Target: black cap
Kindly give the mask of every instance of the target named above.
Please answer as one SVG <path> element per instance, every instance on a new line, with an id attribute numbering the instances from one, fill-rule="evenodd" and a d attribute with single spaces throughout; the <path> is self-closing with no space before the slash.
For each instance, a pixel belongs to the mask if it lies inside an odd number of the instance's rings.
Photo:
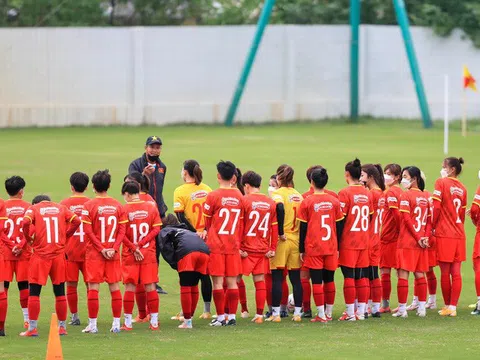
<path id="1" fill-rule="evenodd" d="M 157 136 L 151 136 L 147 138 L 146 143 L 147 147 L 149 145 L 158 144 L 162 145 L 162 143 L 161 139 Z"/>

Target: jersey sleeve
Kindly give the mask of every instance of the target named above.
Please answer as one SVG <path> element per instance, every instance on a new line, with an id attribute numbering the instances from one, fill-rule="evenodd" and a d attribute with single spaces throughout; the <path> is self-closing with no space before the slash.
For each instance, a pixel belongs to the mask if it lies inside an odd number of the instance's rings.
<path id="1" fill-rule="evenodd" d="M 152 227 L 157 227 L 162 226 L 162 220 L 161 220 L 159 212 L 157 207 L 152 205 L 153 217 Z"/>
<path id="2" fill-rule="evenodd" d="M 35 219 L 35 213 L 33 207 L 29 207 L 25 213 L 24 218 L 29 219 L 32 224 L 34 223 Z"/>
<path id="3" fill-rule="evenodd" d="M 272 193 L 272 200 L 276 202 L 274 203 L 280 203 L 284 204 L 284 200 L 282 195 L 277 190 L 273 192 Z"/>
<path id="4" fill-rule="evenodd" d="M 478 188 L 473 200 L 473 204 L 478 205 L 476 206 L 480 207 L 480 187 Z"/>
<path id="5" fill-rule="evenodd" d="M 118 223 L 120 224 L 124 224 L 128 223 L 128 220 L 127 213 L 124 208 L 123 206 L 119 205 L 118 208 Z"/>
<path id="6" fill-rule="evenodd" d="M 76 216 L 76 214 L 74 213 L 69 209 L 65 206 L 61 205 L 64 207 L 65 221 L 66 222 L 71 223 L 72 221 Z"/>
<path id="7" fill-rule="evenodd" d="M 439 180 L 436 180 L 432 197 L 432 199 L 442 202 L 443 196 L 443 183 L 441 179 L 437 179 Z"/>
<path id="8" fill-rule="evenodd" d="M 178 187 L 174 192 L 174 212 L 184 212 L 185 210 L 185 204 L 184 200 L 182 196 L 181 190 Z"/>
<path id="9" fill-rule="evenodd" d="M 410 213 L 410 203 L 406 193 L 405 193 L 400 196 L 400 209 L 399 207 L 400 212 Z"/>
<path id="10" fill-rule="evenodd" d="M 82 214 L 82 222 L 85 223 L 90 224 L 91 226 L 92 222 L 91 215 L 91 210 L 89 205 L 85 204 L 81 214 Z"/>
<path id="11" fill-rule="evenodd" d="M 392 191 L 388 191 L 386 197 L 386 204 L 388 208 L 393 209 L 399 209 L 399 200 Z"/>
<path id="12" fill-rule="evenodd" d="M 335 219 L 336 222 L 343 220 L 345 216 L 344 215 L 342 212 L 340 205 L 341 204 L 337 201 L 338 202 L 334 202 Z"/>
<path id="13" fill-rule="evenodd" d="M 369 193 L 369 214 L 372 215 L 375 213 L 374 198 L 373 194 L 371 193 Z"/>
<path id="14" fill-rule="evenodd" d="M 339 192 L 338 196 L 341 210 L 345 217 L 349 210 L 349 203 L 348 194 L 346 193 L 347 192 L 343 190 Z"/>
<path id="15" fill-rule="evenodd" d="M 302 222 L 308 222 L 308 208 L 307 201 L 303 201 L 300 206 L 300 208 L 298 214 L 297 219 Z"/>
<path id="16" fill-rule="evenodd" d="M 214 194 L 213 193 L 209 193 L 203 206 L 204 207 L 204 211 L 203 212 L 205 217 L 212 217 L 213 214 L 215 210 L 215 203 L 216 199 Z"/>

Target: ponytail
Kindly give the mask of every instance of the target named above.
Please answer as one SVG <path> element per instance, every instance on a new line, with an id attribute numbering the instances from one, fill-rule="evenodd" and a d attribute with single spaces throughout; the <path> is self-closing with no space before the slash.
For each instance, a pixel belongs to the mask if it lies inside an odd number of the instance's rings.
<path id="1" fill-rule="evenodd" d="M 190 177 L 194 178 L 195 184 L 198 185 L 202 182 L 203 178 L 203 173 L 198 162 L 195 160 L 186 160 L 183 165 L 183 169 L 187 172 Z"/>
<path id="2" fill-rule="evenodd" d="M 236 186 L 238 189 L 242 194 L 243 195 L 245 195 L 244 185 L 242 183 L 242 173 L 240 169 L 238 168 L 237 167 L 235 171 L 236 181 Z"/>

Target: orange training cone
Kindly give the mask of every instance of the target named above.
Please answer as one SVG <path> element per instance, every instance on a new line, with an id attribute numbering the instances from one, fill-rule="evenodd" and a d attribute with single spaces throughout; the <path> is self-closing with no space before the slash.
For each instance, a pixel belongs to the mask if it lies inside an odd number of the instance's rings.
<path id="1" fill-rule="evenodd" d="M 57 315 L 53 312 L 51 319 L 49 335 L 49 340 L 48 340 L 46 360 L 63 360 L 63 356 L 61 343 L 59 334 L 58 329 L 58 322 Z"/>

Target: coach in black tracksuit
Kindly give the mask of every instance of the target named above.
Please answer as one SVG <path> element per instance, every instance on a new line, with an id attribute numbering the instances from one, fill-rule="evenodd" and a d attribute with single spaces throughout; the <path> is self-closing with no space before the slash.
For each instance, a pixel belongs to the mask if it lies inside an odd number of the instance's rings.
<path id="1" fill-rule="evenodd" d="M 147 138 L 145 146 L 145 153 L 139 158 L 131 162 L 128 171 L 129 175 L 133 172 L 139 172 L 149 177 L 150 185 L 149 194 L 152 196 L 156 203 L 161 217 L 165 216 L 167 209 L 163 196 L 163 188 L 167 169 L 165 164 L 160 160 L 160 156 L 162 148 L 162 142 L 160 138 L 156 136 L 151 136 Z M 167 294 L 161 287 L 157 285 L 157 292 L 161 294 Z M 157 248 L 157 262 L 158 262 L 160 254 L 158 245 Z"/>

